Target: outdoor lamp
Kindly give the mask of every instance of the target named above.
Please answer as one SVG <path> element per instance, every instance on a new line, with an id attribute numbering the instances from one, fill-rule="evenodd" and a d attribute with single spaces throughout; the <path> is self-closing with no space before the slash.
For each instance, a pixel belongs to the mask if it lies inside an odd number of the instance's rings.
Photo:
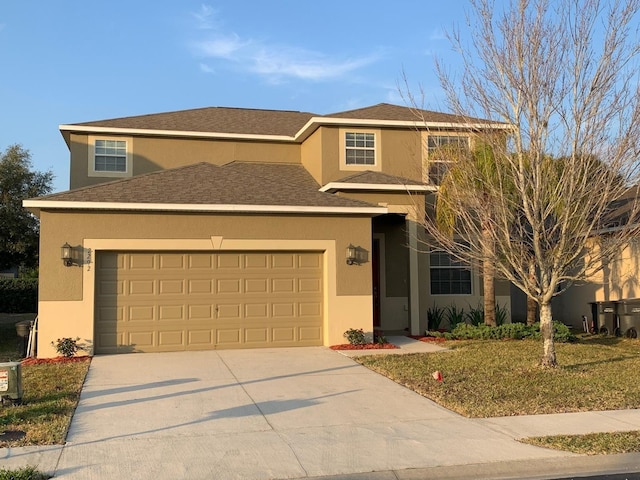
<path id="1" fill-rule="evenodd" d="M 68 267 L 72 266 L 73 262 L 72 257 L 72 247 L 66 241 L 65 243 L 61 248 L 61 257 L 64 265 Z"/>
<path id="2" fill-rule="evenodd" d="M 351 244 L 349 244 L 349 245 L 346 249 L 346 263 L 349 265 L 353 265 L 356 263 L 357 257 L 356 247 Z"/>

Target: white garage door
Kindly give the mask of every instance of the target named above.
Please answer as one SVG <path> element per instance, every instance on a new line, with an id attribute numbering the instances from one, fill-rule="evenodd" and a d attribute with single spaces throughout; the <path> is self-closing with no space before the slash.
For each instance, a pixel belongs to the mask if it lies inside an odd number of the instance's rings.
<path id="1" fill-rule="evenodd" d="M 323 316 L 322 267 L 322 252 L 99 252 L 96 259 L 95 326 L 95 353 L 150 352 L 208 349 L 322 345 Z"/>

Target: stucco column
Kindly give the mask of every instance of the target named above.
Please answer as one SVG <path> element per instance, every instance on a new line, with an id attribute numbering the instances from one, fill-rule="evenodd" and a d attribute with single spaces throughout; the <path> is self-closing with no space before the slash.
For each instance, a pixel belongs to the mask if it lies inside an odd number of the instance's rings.
<path id="1" fill-rule="evenodd" d="M 419 276 L 418 253 L 418 232 L 417 223 L 409 216 L 405 221 L 407 226 L 409 250 L 409 298 L 410 304 L 409 308 L 410 326 L 411 335 L 420 335 L 420 313 Z"/>

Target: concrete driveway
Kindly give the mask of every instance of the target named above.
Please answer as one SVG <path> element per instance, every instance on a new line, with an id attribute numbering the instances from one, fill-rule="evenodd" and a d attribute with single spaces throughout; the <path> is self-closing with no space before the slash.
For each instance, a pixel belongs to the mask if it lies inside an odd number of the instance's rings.
<path id="1" fill-rule="evenodd" d="M 133 478 L 140 479 L 254 479 L 293 478 L 466 464 L 482 464 L 513 460 L 537 460 L 567 457 L 566 453 L 555 452 L 520 444 L 498 429 L 461 417 L 361 366 L 351 359 L 324 347 L 97 356 L 93 360 L 80 401 L 56 469 L 56 478 L 77 479 Z"/>

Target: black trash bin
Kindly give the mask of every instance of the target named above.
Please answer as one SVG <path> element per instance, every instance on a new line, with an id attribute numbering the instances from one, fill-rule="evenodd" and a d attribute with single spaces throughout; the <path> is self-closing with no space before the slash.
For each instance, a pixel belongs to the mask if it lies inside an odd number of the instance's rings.
<path id="1" fill-rule="evenodd" d="M 626 299 L 619 302 L 618 310 L 621 334 L 629 338 L 638 338 L 638 331 L 640 331 L 640 299 Z"/>
<path id="2" fill-rule="evenodd" d="M 19 338 L 19 349 L 23 358 L 27 356 L 28 342 L 29 337 L 33 323 L 32 321 L 26 320 L 15 324 L 16 332 Z"/>
<path id="3" fill-rule="evenodd" d="M 594 327 L 596 332 L 607 335 L 621 336 L 618 313 L 618 302 L 614 301 L 603 301 L 599 302 L 591 302 Z"/>

